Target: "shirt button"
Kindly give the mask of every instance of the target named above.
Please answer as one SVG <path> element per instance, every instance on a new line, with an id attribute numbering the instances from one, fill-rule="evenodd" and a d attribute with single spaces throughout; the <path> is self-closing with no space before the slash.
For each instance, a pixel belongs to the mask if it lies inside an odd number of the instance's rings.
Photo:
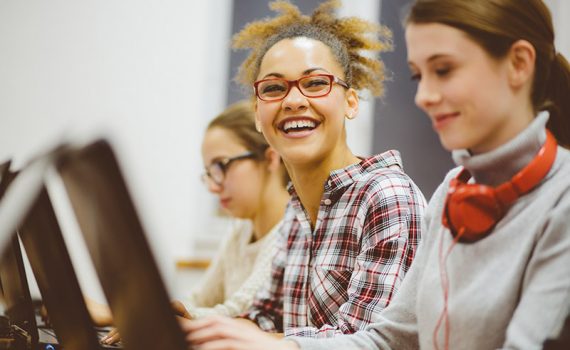
<path id="1" fill-rule="evenodd" d="M 333 182 L 331 181 L 333 180 L 328 180 L 328 182 L 327 182 L 329 187 L 332 187 Z"/>
<path id="2" fill-rule="evenodd" d="M 333 202 L 331 200 L 327 198 L 327 199 L 324 200 L 324 204 L 327 205 L 329 205 Z"/>

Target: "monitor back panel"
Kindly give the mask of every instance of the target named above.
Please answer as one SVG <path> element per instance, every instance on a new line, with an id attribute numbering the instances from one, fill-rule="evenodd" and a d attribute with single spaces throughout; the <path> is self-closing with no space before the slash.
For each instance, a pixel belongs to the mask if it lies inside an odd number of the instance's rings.
<path id="1" fill-rule="evenodd" d="M 59 341 L 66 350 L 93 350 L 101 348 L 78 283 L 55 213 L 45 188 L 43 188 L 37 200 L 31 209 L 19 231 L 22 242 L 26 251 L 52 325 Z"/>
<path id="2" fill-rule="evenodd" d="M 58 165 L 58 170 L 63 180 L 106 296 L 112 310 L 114 321 L 119 330 L 124 348 L 129 350 L 188 349 L 185 340 L 171 307 L 169 298 L 126 185 L 114 154 L 108 143 L 99 141 L 79 150 L 71 151 L 64 155 Z"/>
<path id="3" fill-rule="evenodd" d="M 5 313 L 9 318 L 11 323 L 19 327 L 29 335 L 30 339 L 30 345 L 35 348 L 38 342 L 38 334 L 33 303 L 31 298 L 20 246 L 18 238 L 14 235 L 5 250 L 0 263 L 0 281 L 2 281 L 4 302 L 6 308 Z"/>
<path id="4" fill-rule="evenodd" d="M 5 314 L 10 320 L 11 324 L 18 326 L 28 334 L 29 338 L 29 345 L 34 348 L 38 345 L 38 338 L 37 325 L 35 321 L 35 316 L 34 307 L 32 302 L 20 245 L 17 235 L 14 233 L 1 256 L 0 265 L 0 282 L 5 310 Z M 16 174 L 10 171 L 10 161 L 0 164 L 0 201 L 11 182 L 15 178 Z"/>

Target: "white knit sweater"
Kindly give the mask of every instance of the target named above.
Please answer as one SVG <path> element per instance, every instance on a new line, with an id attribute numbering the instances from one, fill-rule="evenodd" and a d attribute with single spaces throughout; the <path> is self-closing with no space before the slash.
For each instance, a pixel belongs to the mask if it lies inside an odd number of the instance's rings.
<path id="1" fill-rule="evenodd" d="M 262 238 L 252 243 L 253 228 L 250 221 L 236 220 L 231 233 L 222 245 L 216 257 L 206 272 L 202 282 L 183 303 L 184 303 L 193 319 L 215 314 L 233 317 L 245 312 L 251 305 L 254 297 L 258 290 L 269 281 L 274 241 L 281 223 L 272 228 L 270 232 Z"/>

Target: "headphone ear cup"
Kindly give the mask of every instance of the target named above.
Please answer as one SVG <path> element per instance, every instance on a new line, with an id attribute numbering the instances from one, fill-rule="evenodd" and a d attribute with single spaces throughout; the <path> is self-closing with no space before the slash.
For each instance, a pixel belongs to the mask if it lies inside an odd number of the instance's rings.
<path id="1" fill-rule="evenodd" d="M 463 185 L 450 195 L 446 209 L 449 225 L 455 237 L 463 228 L 463 234 L 459 241 L 472 242 L 482 238 L 503 217 L 503 211 L 495 196 L 493 188 L 479 185 L 477 186 Z"/>

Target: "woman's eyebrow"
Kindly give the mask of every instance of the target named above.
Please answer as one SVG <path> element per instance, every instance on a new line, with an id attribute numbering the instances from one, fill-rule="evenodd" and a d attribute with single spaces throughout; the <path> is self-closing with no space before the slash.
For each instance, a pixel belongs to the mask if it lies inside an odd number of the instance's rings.
<path id="1" fill-rule="evenodd" d="M 283 74 L 272 72 L 273 73 L 269 73 L 262 77 L 262 79 L 264 79 L 271 76 L 279 78 L 283 78 L 284 76 Z"/>
<path id="2" fill-rule="evenodd" d="M 435 54 L 431 56 L 425 61 L 428 63 L 438 60 L 438 59 L 450 57 L 450 55 L 448 54 Z M 408 61 L 408 66 L 409 64 L 410 68 L 415 67 L 415 63 L 413 61 L 409 60 Z"/>
<path id="3" fill-rule="evenodd" d="M 432 62 L 441 58 L 445 58 L 451 56 L 448 54 L 435 54 L 431 56 L 427 59 L 428 64 L 430 62 Z"/>
<path id="4" fill-rule="evenodd" d="M 306 70 L 301 74 L 306 75 L 307 75 L 315 71 L 320 70 L 327 72 L 329 71 L 321 67 L 313 67 L 315 68 L 311 68 Z"/>

